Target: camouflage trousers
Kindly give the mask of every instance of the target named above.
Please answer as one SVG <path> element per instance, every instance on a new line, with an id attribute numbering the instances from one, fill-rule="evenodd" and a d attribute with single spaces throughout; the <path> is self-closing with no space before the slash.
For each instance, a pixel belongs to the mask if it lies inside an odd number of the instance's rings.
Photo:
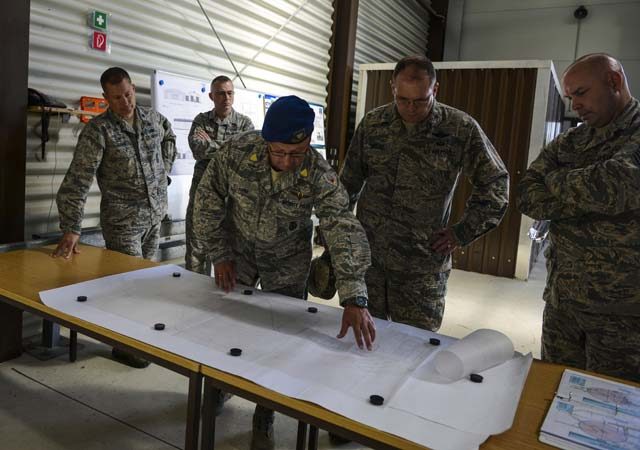
<path id="1" fill-rule="evenodd" d="M 373 266 L 367 270 L 366 281 L 368 296 L 369 312 L 375 317 L 382 319 L 389 320 L 432 331 L 438 331 L 442 322 L 445 305 L 445 297 L 449 272 L 429 274 L 412 274 L 405 272 L 385 271 Z"/>
<path id="2" fill-rule="evenodd" d="M 116 251 L 133 256 L 142 257 L 146 259 L 152 259 L 158 248 L 161 223 L 157 223 L 146 227 L 139 226 L 123 227 L 118 227 L 102 226 L 103 235 L 107 249 Z"/>
<path id="3" fill-rule="evenodd" d="M 186 213 L 185 226 L 186 253 L 185 254 L 185 269 L 204 274 L 211 274 L 211 269 L 210 265 L 207 261 L 204 249 L 199 248 L 194 241 L 193 221 L 194 205 L 197 188 L 210 160 L 201 160 L 196 162 L 193 175 L 192 182 L 189 194 L 189 200 Z"/>
<path id="4" fill-rule="evenodd" d="M 553 363 L 562 364 L 640 383 L 640 317 L 617 315 L 591 314 L 566 306 L 555 307 L 547 303 L 543 315 L 542 346 L 542 360 Z"/>
<path id="5" fill-rule="evenodd" d="M 296 273 L 296 268 L 284 261 L 282 263 L 285 267 L 278 264 L 274 269 L 279 268 L 279 271 L 259 273 L 256 262 L 246 255 L 236 255 L 235 260 L 237 274 L 239 283 L 251 286 L 255 286 L 259 283 L 264 291 L 276 293 L 296 298 L 307 299 L 307 280 L 308 274 Z M 298 270 L 302 266 L 298 265 Z M 278 272 L 281 272 L 280 277 Z"/>
<path id="6" fill-rule="evenodd" d="M 272 243 L 258 243 L 251 240 L 244 239 L 239 231 L 230 231 L 233 253 L 232 258 L 235 264 L 238 282 L 247 285 L 255 285 L 259 282 L 263 291 L 277 293 L 296 298 L 306 298 L 307 284 L 312 253 L 312 224 L 310 221 L 307 225 L 298 227 L 287 236 Z"/>

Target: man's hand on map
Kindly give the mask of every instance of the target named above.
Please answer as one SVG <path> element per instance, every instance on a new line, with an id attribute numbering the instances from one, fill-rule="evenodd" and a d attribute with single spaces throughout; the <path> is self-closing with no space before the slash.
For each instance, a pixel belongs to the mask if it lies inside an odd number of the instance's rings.
<path id="1" fill-rule="evenodd" d="M 347 333 L 350 326 L 353 330 L 354 335 L 357 345 L 361 350 L 365 344 L 368 350 L 372 350 L 376 332 L 374 321 L 367 308 L 363 308 L 356 306 L 349 305 L 344 308 L 343 312 L 341 329 L 337 337 L 339 339 L 343 338 Z"/>

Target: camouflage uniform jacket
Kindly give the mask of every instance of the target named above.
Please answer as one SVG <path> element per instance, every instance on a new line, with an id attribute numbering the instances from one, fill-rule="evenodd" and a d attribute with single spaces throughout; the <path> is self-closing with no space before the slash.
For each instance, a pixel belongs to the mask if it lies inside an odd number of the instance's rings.
<path id="1" fill-rule="evenodd" d="M 60 227 L 63 232 L 80 233 L 84 207 L 89 190 L 95 176 L 101 192 L 101 223 L 103 227 L 114 228 L 159 223 L 167 212 L 167 177 L 176 155 L 175 138 L 168 120 L 160 114 L 150 109 L 137 106 L 135 111 L 136 119 L 133 127 L 110 110 L 92 119 L 84 128 L 80 134 L 71 164 L 57 194 L 57 202 L 60 218 Z"/>
<path id="2" fill-rule="evenodd" d="M 491 143 L 475 120 L 464 112 L 436 102 L 428 118 L 408 130 L 393 103 L 375 109 L 367 114 L 358 127 L 350 145 L 341 174 L 341 180 L 349 193 L 352 208 L 357 201 L 357 216 L 364 226 L 371 246 L 373 265 L 383 270 L 394 270 L 417 275 L 449 271 L 451 267 L 451 257 L 438 255 L 430 249 L 430 238 L 434 232 L 446 226 L 449 219 L 454 192 L 461 173 L 466 174 L 473 186 L 473 192 L 467 202 L 464 215 L 452 228 L 461 245 L 466 245 L 498 225 L 508 206 L 509 176 L 502 161 Z"/>
<path id="3" fill-rule="evenodd" d="M 310 233 L 312 209 L 320 221 L 320 228 L 329 248 L 336 273 L 338 291 L 341 299 L 367 295 L 364 277 L 370 262 L 369 246 L 362 226 L 348 208 L 348 196 L 332 168 L 315 150 L 310 149 L 300 167 L 294 171 L 283 173 L 276 181 L 272 180 L 267 144 L 257 131 L 250 131 L 236 136 L 225 142 L 209 164 L 197 192 L 194 217 L 194 231 L 198 242 L 207 252 L 213 264 L 226 260 L 234 260 L 234 253 L 242 253 L 244 257 L 255 260 L 259 271 L 268 272 L 279 266 L 279 259 L 308 252 L 306 260 L 300 262 L 299 269 L 306 279 L 310 263 L 311 248 Z M 288 273 L 278 274 L 286 279 Z"/>
<path id="4" fill-rule="evenodd" d="M 595 313 L 640 315 L 640 104 L 634 98 L 619 116 L 603 128 L 594 128 L 583 124 L 562 134 L 544 148 L 536 160 L 532 163 L 519 185 L 518 205 L 521 212 L 533 218 L 550 220 L 550 244 L 547 250 L 547 283 L 544 299 L 557 307 L 559 303 Z"/>
<path id="5" fill-rule="evenodd" d="M 189 133 L 188 140 L 190 148 L 197 163 L 197 167 L 194 171 L 194 176 L 198 176 L 199 180 L 208 163 L 223 142 L 232 136 L 241 132 L 253 130 L 254 126 L 250 118 L 234 110 L 226 117 L 223 120 L 215 115 L 215 109 L 198 114 L 194 119 Z M 202 129 L 212 140 L 207 140 L 200 138 L 195 133 Z M 205 162 L 198 164 L 201 161 Z"/>

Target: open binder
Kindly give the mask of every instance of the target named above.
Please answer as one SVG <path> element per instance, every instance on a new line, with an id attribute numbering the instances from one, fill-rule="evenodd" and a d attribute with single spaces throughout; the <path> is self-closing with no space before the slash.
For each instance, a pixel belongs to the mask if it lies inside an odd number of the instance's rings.
<path id="1" fill-rule="evenodd" d="M 560 384 L 541 428 L 539 441 L 564 449 L 632 450 L 640 448 L 640 389 L 567 369 L 563 374 Z"/>

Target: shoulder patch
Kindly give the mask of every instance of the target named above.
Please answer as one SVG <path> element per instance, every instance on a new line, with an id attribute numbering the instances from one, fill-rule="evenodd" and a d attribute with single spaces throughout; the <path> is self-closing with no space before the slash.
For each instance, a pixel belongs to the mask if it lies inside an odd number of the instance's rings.
<path id="1" fill-rule="evenodd" d="M 308 172 L 306 168 L 304 169 L 300 172 L 300 175 L 303 177 L 308 177 Z"/>
<path id="2" fill-rule="evenodd" d="M 255 152 L 251 154 L 249 158 L 251 161 L 256 162 L 258 160 L 257 155 Z"/>

